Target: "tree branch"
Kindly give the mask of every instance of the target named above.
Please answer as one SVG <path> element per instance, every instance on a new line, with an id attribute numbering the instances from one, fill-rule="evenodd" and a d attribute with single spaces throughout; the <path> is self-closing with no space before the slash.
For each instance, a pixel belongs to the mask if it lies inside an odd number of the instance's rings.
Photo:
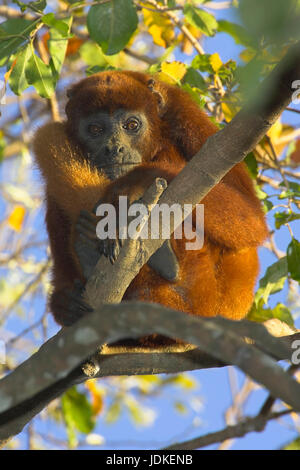
<path id="1" fill-rule="evenodd" d="M 232 327 L 234 322 L 223 319 L 221 327 L 219 320 L 196 317 L 155 304 L 124 302 L 118 305 L 106 305 L 83 318 L 71 327 L 63 329 L 41 347 L 39 351 L 1 381 L 0 396 L 0 439 L 5 439 L 21 431 L 24 425 L 50 401 L 72 385 L 82 382 L 87 378 L 82 372 L 82 364 L 101 344 L 114 342 L 129 335 L 134 338 L 155 333 L 180 339 L 186 343 L 200 347 L 206 354 L 216 358 L 216 365 L 227 364 L 234 364 L 255 380 L 264 385 L 274 397 L 279 397 L 296 410 L 300 410 L 300 384 L 288 374 L 269 356 L 253 345 L 248 344 L 240 337 L 240 330 L 236 333 Z M 99 358 L 97 376 L 146 373 L 175 372 L 174 365 L 178 365 L 176 371 L 183 365 L 189 369 L 197 369 L 200 365 L 194 362 L 199 352 L 193 355 L 188 351 L 183 359 L 177 354 L 180 362 L 176 364 L 176 354 L 170 355 L 169 363 L 173 364 L 173 370 L 161 361 L 161 354 L 149 354 L 149 363 L 145 362 L 148 355 L 142 353 L 138 362 L 131 363 L 132 369 L 128 371 L 128 361 L 130 354 L 119 355 L 117 359 L 118 367 L 112 370 L 107 369 L 108 364 L 115 366 L 117 362 L 104 355 Z M 267 333 L 263 340 L 271 345 L 275 339 Z M 276 339 L 279 351 L 281 348 L 281 339 Z M 243 328 L 248 324 L 253 325 L 249 322 L 240 322 Z M 250 327 L 248 337 L 253 337 Z M 120 364 L 125 366 L 124 370 L 120 370 Z M 291 357 L 291 350 L 285 352 Z"/>
<path id="2" fill-rule="evenodd" d="M 163 450 L 189 450 L 198 449 L 230 439 L 246 436 L 245 435 L 250 432 L 263 432 L 268 421 L 280 418 L 280 417 L 291 413 L 294 411 L 290 409 L 285 409 L 279 412 L 275 412 L 265 416 L 258 415 L 252 418 L 248 418 L 241 422 L 235 425 L 228 426 L 222 430 L 212 433 L 181 443 L 172 445 Z"/>

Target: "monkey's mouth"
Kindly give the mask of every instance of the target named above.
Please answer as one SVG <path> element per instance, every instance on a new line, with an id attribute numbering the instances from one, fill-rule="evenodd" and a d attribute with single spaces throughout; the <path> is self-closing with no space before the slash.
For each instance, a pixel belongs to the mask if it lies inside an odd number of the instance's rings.
<path id="1" fill-rule="evenodd" d="M 98 170 L 104 173 L 109 179 L 113 180 L 118 178 L 126 174 L 130 171 L 135 167 L 141 163 L 142 162 L 126 162 L 122 163 L 117 163 L 111 164 L 97 165 Z"/>
<path id="2" fill-rule="evenodd" d="M 114 168 L 118 167 L 135 166 L 139 165 L 142 162 L 130 162 L 126 163 L 115 163 L 111 164 L 98 165 L 98 169 Z"/>

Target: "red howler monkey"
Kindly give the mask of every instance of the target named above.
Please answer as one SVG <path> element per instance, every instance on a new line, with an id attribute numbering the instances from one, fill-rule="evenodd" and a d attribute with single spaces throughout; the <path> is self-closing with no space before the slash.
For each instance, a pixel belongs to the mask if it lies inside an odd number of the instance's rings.
<path id="1" fill-rule="evenodd" d="M 91 213 L 98 200 L 115 203 L 119 195 L 127 195 L 132 202 L 138 199 L 158 176 L 166 178 L 169 183 L 189 160 L 194 156 L 204 143 L 217 129 L 186 93 L 178 88 L 152 79 L 148 74 L 134 72 L 108 71 L 93 75 L 79 82 L 68 91 L 69 100 L 66 106 L 67 121 L 63 123 L 52 123 L 44 126 L 37 132 L 34 142 L 35 155 L 45 183 L 47 211 L 46 220 L 54 263 L 53 274 L 53 291 L 50 301 L 50 306 L 57 322 L 63 325 L 70 325 L 76 318 L 63 301 L 65 291 L 73 288 L 75 278 L 85 282 L 85 277 L 75 252 L 74 245 L 77 224 L 82 209 Z M 240 163 L 234 167 L 210 193 L 200 202 L 204 204 L 204 225 L 205 241 L 202 249 L 193 251 L 185 250 L 185 240 L 171 238 L 171 242 L 165 242 L 158 257 L 153 255 L 127 289 L 124 298 L 158 303 L 193 314 L 208 317 L 218 315 L 237 320 L 245 317 L 253 301 L 253 291 L 259 268 L 258 263 L 257 248 L 266 237 L 267 231 L 263 214 L 244 163 Z M 113 245 L 107 245 L 103 252 L 113 261 L 116 255 Z M 88 224 L 88 218 L 79 224 Z"/>

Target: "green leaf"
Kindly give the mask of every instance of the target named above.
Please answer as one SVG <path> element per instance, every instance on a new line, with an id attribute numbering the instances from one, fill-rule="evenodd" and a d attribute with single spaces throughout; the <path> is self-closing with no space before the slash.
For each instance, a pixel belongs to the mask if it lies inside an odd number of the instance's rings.
<path id="1" fill-rule="evenodd" d="M 256 178 L 258 174 L 258 167 L 256 159 L 253 152 L 251 152 L 246 156 L 244 160 L 246 164 L 250 174 L 252 178 L 256 179 Z"/>
<path id="2" fill-rule="evenodd" d="M 278 303 L 275 308 L 271 309 L 272 308 L 263 308 L 263 301 L 259 301 L 258 305 L 253 304 L 252 308 L 247 316 L 247 320 L 251 321 L 260 322 L 264 322 L 274 318 L 278 319 L 287 324 L 291 327 L 294 327 L 294 321 L 290 311 L 284 304 Z"/>
<path id="3" fill-rule="evenodd" d="M 218 23 L 213 15 L 201 9 L 199 9 L 190 4 L 185 4 L 183 12 L 187 21 L 193 26 L 199 29 L 208 36 L 213 36 L 218 28 Z"/>
<path id="4" fill-rule="evenodd" d="M 98 66 L 103 67 L 107 65 L 107 61 L 99 45 L 94 42 L 90 41 L 88 41 L 81 45 L 79 52 L 80 53 L 80 57 L 84 60 L 86 64 L 93 67 L 94 66 Z"/>
<path id="5" fill-rule="evenodd" d="M 300 192 L 296 192 L 293 190 L 284 190 L 286 191 L 282 191 L 280 195 L 279 194 L 278 199 L 295 198 L 300 198 Z"/>
<path id="6" fill-rule="evenodd" d="M 284 322 L 290 326 L 293 327 L 294 325 L 294 321 L 292 315 L 290 311 L 284 304 L 280 303 L 278 303 L 275 308 L 274 307 L 272 311 L 273 315 L 273 318 L 276 318 Z"/>
<path id="7" fill-rule="evenodd" d="M 262 205 L 263 209 L 263 210 L 265 214 L 269 212 L 273 207 L 273 203 L 267 199 L 265 199 L 262 201 L 263 207 Z"/>
<path id="8" fill-rule="evenodd" d="M 26 78 L 29 84 L 34 86 L 36 90 L 41 97 L 47 98 L 51 97 L 55 90 L 56 81 L 56 77 L 53 75 L 52 68 L 44 63 L 40 58 L 33 53 L 30 58 L 27 64 L 26 71 Z"/>
<path id="9" fill-rule="evenodd" d="M 233 81 L 235 77 L 235 73 L 237 66 L 235 61 L 231 60 L 229 60 L 229 61 L 222 65 L 218 71 L 219 72 L 217 72 L 222 81 L 226 84 L 227 81 L 231 82 Z"/>
<path id="10" fill-rule="evenodd" d="M 103 66 L 95 65 L 97 66 L 93 66 L 87 67 L 87 69 L 85 71 L 86 75 L 89 76 L 94 74 L 97 73 L 109 70 L 116 70 L 115 68 L 109 65 Z"/>
<path id="11" fill-rule="evenodd" d="M 194 87 L 193 89 L 188 83 L 184 83 L 181 88 L 187 92 L 196 103 L 197 103 L 200 108 L 204 108 L 206 102 L 204 97 L 201 95 L 203 95 L 203 91 L 201 90 L 197 91 L 198 89 Z"/>
<path id="12" fill-rule="evenodd" d="M 195 69 L 199 70 L 202 72 L 214 73 L 211 62 L 210 61 L 210 54 L 202 54 L 204 55 L 199 55 L 194 58 L 191 64 L 191 67 Z"/>
<path id="13" fill-rule="evenodd" d="M 300 193 L 300 184 L 289 180 L 287 180 L 287 183 L 290 189 L 296 192 Z M 281 187 L 285 187 L 286 185 L 285 181 L 283 181 L 278 185 Z"/>
<path id="14" fill-rule="evenodd" d="M 183 81 L 184 83 L 188 83 L 190 86 L 194 88 L 194 87 L 199 89 L 205 91 L 207 90 L 207 86 L 205 81 L 201 74 L 196 70 L 192 67 L 189 67 L 184 77 Z"/>
<path id="15" fill-rule="evenodd" d="M 272 265 L 268 267 L 264 276 L 259 283 L 259 288 L 255 296 L 255 302 L 257 306 L 259 301 L 262 298 L 265 304 L 268 302 L 269 295 L 273 294 L 280 291 L 283 287 L 288 275 L 288 266 L 286 257 L 282 257 Z"/>
<path id="16" fill-rule="evenodd" d="M 287 180 L 288 188 L 289 189 L 285 189 L 278 197 L 279 199 L 292 198 L 299 198 L 300 196 L 300 184 L 292 181 Z M 279 186 L 284 187 L 286 188 L 286 184 L 285 181 L 282 181 Z"/>
<path id="17" fill-rule="evenodd" d="M 254 188 L 257 196 L 260 200 L 265 200 L 268 196 L 268 194 L 262 190 L 258 184 L 257 185 L 256 183 Z"/>
<path id="18" fill-rule="evenodd" d="M 295 239 L 292 239 L 287 249 L 287 258 L 288 270 L 292 278 L 297 281 L 300 282 L 300 242 L 294 238 Z"/>
<path id="19" fill-rule="evenodd" d="M 283 225 L 287 223 L 289 223 L 295 220 L 299 220 L 300 218 L 300 214 L 289 213 L 285 212 L 278 212 L 274 214 L 275 221 L 275 225 L 276 229 L 278 229 Z"/>
<path id="20" fill-rule="evenodd" d="M 26 78 L 26 73 L 25 75 L 27 65 L 30 58 L 32 54 L 32 51 L 30 45 L 27 45 L 20 50 L 16 55 L 12 57 L 12 60 L 16 60 L 16 64 L 15 64 L 9 77 L 9 85 L 13 92 L 17 95 L 21 95 L 24 90 L 28 88 L 29 84 Z"/>
<path id="21" fill-rule="evenodd" d="M 0 24 L 0 66 L 4 65 L 13 53 L 15 53 L 19 47 L 29 40 L 29 36 L 31 32 L 35 29 L 36 25 L 39 20 L 26 20 L 22 18 L 14 18 L 6 21 Z"/>
<path id="22" fill-rule="evenodd" d="M 41 12 L 44 10 L 47 5 L 47 4 L 46 0 L 43 0 L 31 1 L 28 3 L 21 2 L 20 0 L 13 0 L 13 3 L 17 4 L 20 8 L 23 13 L 27 8 L 37 12 Z"/>
<path id="23" fill-rule="evenodd" d="M 54 14 L 53 13 L 49 13 L 45 15 L 42 18 L 43 23 L 52 28 L 56 30 L 64 37 L 68 36 L 69 30 L 69 25 L 63 20 L 57 20 Z"/>
<path id="24" fill-rule="evenodd" d="M 73 17 L 69 17 L 60 22 L 64 24 L 66 28 L 67 34 L 61 32 L 56 28 L 52 28 L 49 30 L 50 34 L 50 38 L 48 41 L 49 51 L 51 58 L 51 64 L 54 68 L 56 73 L 56 79 L 58 79 L 59 74 L 63 65 L 68 44 L 68 38 L 69 38 L 68 34 L 71 27 Z"/>
<path id="25" fill-rule="evenodd" d="M 95 422 L 93 418 L 92 407 L 87 398 L 84 394 L 78 392 L 78 391 L 74 386 L 63 395 L 62 400 L 62 409 L 64 418 L 66 422 L 71 428 L 76 429 L 81 432 L 87 434 L 91 432 L 94 428 Z"/>
<path id="26" fill-rule="evenodd" d="M 100 45 L 104 53 L 110 55 L 118 53 L 125 47 L 138 25 L 138 17 L 136 12 L 136 8 L 131 0 L 112 0 L 109 2 L 97 5 L 91 7 L 88 13 L 87 20 L 87 25 L 91 38 Z"/>
<path id="27" fill-rule="evenodd" d="M 237 44 L 245 45 L 245 46 L 249 47 L 253 46 L 253 38 L 252 38 L 244 27 L 238 24 L 225 20 L 219 20 L 218 23 L 218 31 L 221 32 L 229 34 L 234 40 Z"/>

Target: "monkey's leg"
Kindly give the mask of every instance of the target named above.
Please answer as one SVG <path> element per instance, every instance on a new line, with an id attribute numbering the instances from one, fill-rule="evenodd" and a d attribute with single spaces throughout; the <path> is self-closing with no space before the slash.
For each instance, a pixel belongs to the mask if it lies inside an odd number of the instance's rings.
<path id="1" fill-rule="evenodd" d="M 254 246 L 236 251 L 229 250 L 223 254 L 218 275 L 218 283 L 220 295 L 220 304 L 218 314 L 227 318 L 235 320 L 239 320 L 245 317 L 249 311 L 253 301 L 255 284 L 259 270 L 259 264 L 257 250 Z"/>

